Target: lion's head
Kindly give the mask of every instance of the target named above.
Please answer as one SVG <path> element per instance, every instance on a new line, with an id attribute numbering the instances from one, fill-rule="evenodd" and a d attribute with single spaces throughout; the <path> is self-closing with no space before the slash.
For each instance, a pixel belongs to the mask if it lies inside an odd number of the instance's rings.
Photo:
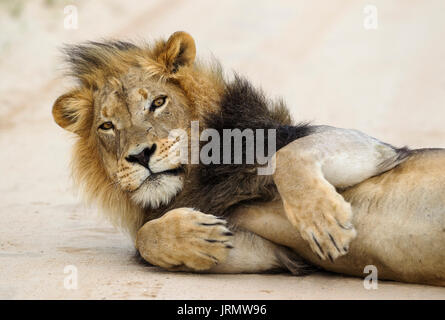
<path id="1" fill-rule="evenodd" d="M 127 228 L 133 234 L 143 221 L 142 210 L 149 207 L 155 208 L 170 201 L 183 187 L 184 172 L 179 162 L 172 162 L 168 156 L 170 148 L 175 148 L 175 142 L 167 138 L 171 130 L 179 128 L 188 130 L 192 120 L 200 120 L 203 115 L 216 110 L 224 82 L 218 69 L 195 62 L 195 45 L 191 36 L 183 32 L 176 32 L 166 41 L 161 40 L 151 45 L 138 46 L 124 42 L 87 43 L 66 48 L 67 60 L 70 66 L 69 74 L 77 80 L 77 86 L 57 99 L 53 107 L 53 115 L 57 124 L 77 135 L 73 158 L 73 171 L 75 180 L 79 182 L 89 200 L 94 200 L 110 214 L 114 222 Z"/>

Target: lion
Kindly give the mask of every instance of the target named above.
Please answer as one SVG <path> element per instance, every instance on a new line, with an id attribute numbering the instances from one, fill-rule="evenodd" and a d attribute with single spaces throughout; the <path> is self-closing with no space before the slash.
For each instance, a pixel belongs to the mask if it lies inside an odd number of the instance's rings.
<path id="1" fill-rule="evenodd" d="M 380 279 L 445 286 L 445 151 L 440 149 L 413 150 L 393 147 L 356 130 L 294 123 L 283 101 L 272 101 L 242 77 L 226 78 L 219 63 L 197 61 L 194 38 L 184 32 L 176 32 L 167 39 L 140 45 L 122 41 L 90 42 L 65 48 L 70 75 L 77 81 L 76 86 L 55 101 L 52 112 L 56 124 L 76 135 L 72 161 L 73 177 L 84 192 L 87 201 L 96 203 L 115 225 L 124 229 L 130 234 L 141 257 L 149 263 L 168 270 L 219 273 L 256 273 L 288 271 L 296 275 L 307 274 L 316 268 L 361 277 L 366 266 L 376 266 Z M 183 163 L 178 155 L 181 145 L 179 139 L 172 139 L 170 133 L 178 128 L 190 135 L 192 121 L 200 122 L 200 129 L 211 128 L 220 133 L 228 129 L 271 129 L 275 134 L 276 151 L 270 158 L 275 170 L 269 175 L 259 175 L 260 162 L 236 164 L 212 163 Z"/>

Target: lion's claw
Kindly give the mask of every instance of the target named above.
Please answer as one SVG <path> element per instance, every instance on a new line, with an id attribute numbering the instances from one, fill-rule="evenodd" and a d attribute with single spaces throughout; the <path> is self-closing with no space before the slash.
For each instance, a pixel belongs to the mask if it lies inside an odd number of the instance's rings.
<path id="1" fill-rule="evenodd" d="M 169 269 L 176 269 L 180 266 L 184 266 L 193 270 L 205 270 L 209 269 L 216 264 L 224 261 L 228 254 L 229 250 L 233 248 L 231 241 L 233 234 L 227 229 L 225 220 L 187 208 L 181 208 L 172 210 L 156 221 L 150 221 L 138 231 L 137 246 L 142 256 L 148 261 L 156 265 Z"/>
<path id="2" fill-rule="evenodd" d="M 309 244 L 313 252 L 317 254 L 321 260 L 329 259 L 333 261 L 348 252 L 349 244 L 356 236 L 356 232 L 351 222 L 352 216 L 351 206 L 339 194 L 327 191 L 326 193 L 320 192 L 315 198 L 309 197 L 294 199 L 289 198 L 284 201 L 284 205 L 286 213 L 290 221 L 299 231 L 301 235 Z"/>

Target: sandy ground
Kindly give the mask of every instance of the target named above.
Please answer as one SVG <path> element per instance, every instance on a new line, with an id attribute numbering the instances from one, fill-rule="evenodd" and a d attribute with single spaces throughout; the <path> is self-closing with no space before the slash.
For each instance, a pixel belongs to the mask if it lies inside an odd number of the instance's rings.
<path id="1" fill-rule="evenodd" d="M 0 2 L 0 221 L 0 299 L 113 299 L 314 299 L 445 299 L 445 288 L 379 281 L 378 290 L 366 290 L 361 279 L 322 273 L 304 277 L 293 277 L 286 275 L 210 275 L 174 274 L 137 264 L 130 239 L 99 218 L 95 208 L 85 208 L 72 190 L 69 174 L 69 160 L 73 138 L 54 124 L 50 114 L 52 103 L 70 84 L 59 77 L 61 69 L 59 48 L 62 44 L 108 37 L 131 39 L 148 39 L 168 35 L 177 30 L 186 30 L 195 37 L 199 54 L 207 58 L 212 54 L 221 60 L 227 71 L 236 70 L 260 85 L 273 96 L 284 96 L 296 119 L 359 129 L 397 146 L 426 147 L 445 147 L 444 105 L 445 91 L 445 43 L 443 39 L 445 28 L 445 1 L 373 1 L 378 11 L 378 30 L 366 30 L 363 26 L 365 1 L 359 1 L 182 1 L 178 0 L 136 1 L 76 1 L 79 21 L 76 31 L 63 28 L 65 1 Z M 65 289 L 65 266 L 76 266 L 79 287 L 73 290 Z"/>

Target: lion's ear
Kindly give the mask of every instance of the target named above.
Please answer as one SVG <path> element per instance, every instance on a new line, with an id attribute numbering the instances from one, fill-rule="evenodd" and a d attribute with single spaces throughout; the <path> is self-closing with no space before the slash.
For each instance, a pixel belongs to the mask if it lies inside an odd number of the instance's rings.
<path id="1" fill-rule="evenodd" d="M 164 64 L 169 72 L 176 73 L 181 67 L 185 66 L 189 66 L 193 64 L 195 59 L 196 53 L 196 48 L 194 40 L 188 33 L 182 31 L 178 31 L 171 35 L 166 43 L 163 51 L 159 58 L 160 58 L 160 62 Z"/>
<path id="2" fill-rule="evenodd" d="M 80 135 L 89 129 L 88 126 L 92 116 L 92 100 L 90 95 L 82 89 L 76 89 L 62 95 L 54 102 L 52 110 L 53 118 L 58 125 L 64 129 Z"/>

